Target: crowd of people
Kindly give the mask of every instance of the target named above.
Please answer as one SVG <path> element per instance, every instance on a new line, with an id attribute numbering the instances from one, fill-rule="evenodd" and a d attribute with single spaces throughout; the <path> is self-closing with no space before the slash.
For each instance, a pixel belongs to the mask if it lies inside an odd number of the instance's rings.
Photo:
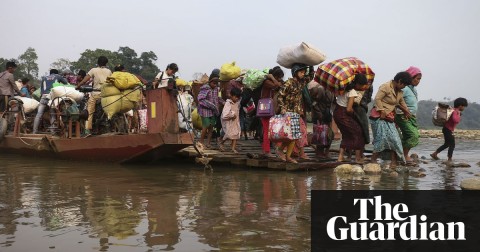
<path id="1" fill-rule="evenodd" d="M 410 155 L 410 150 L 419 144 L 419 134 L 416 114 L 418 106 L 417 87 L 423 77 L 420 69 L 413 66 L 396 74 L 393 78 L 378 87 L 376 95 L 373 97 L 373 87 L 364 74 L 358 72 L 342 93 L 335 93 L 316 81 L 313 67 L 298 63 L 291 67 L 291 78 L 284 80 L 285 73 L 279 65 L 270 69 L 259 87 L 252 89 L 243 84 L 243 75 L 230 79 L 221 79 L 220 69 L 213 69 L 206 82 L 201 86 L 194 102 L 192 90 L 187 86 L 176 86 L 175 75 L 179 69 L 177 64 L 172 63 L 167 66 L 165 71 L 160 72 L 148 87 L 153 89 L 164 88 L 175 91 L 171 95 L 178 96 L 178 100 L 186 101 L 189 111 L 195 106 L 201 119 L 202 128 L 199 141 L 207 148 L 212 148 L 212 140 L 216 142 L 219 150 L 225 151 L 225 142 L 231 141 L 231 152 L 238 153 L 237 142 L 243 135 L 247 140 L 249 131 L 256 131 L 255 136 L 261 143 L 262 149 L 261 158 L 278 158 L 286 162 L 294 163 L 309 159 L 303 149 L 309 145 L 307 126 L 307 112 L 311 112 L 311 119 L 314 131 L 325 131 L 326 140 L 312 144 L 315 148 L 317 159 L 330 159 L 330 146 L 333 139 L 332 122 L 337 125 L 342 137 L 337 162 L 350 162 L 352 154 L 356 163 L 368 162 L 364 155 L 365 145 L 372 142 L 373 146 L 373 153 L 369 162 L 376 162 L 381 153 L 389 153 L 392 167 L 396 166 L 399 160 L 407 165 L 416 165 Z M 98 65 L 87 72 L 80 69 L 75 77 L 71 72 L 61 75 L 53 68 L 49 75 L 42 78 L 40 85 L 40 102 L 34 122 L 33 133 L 38 133 L 38 127 L 43 114 L 48 107 L 49 95 L 53 83 L 57 82 L 74 84 L 79 88 L 84 85 L 91 85 L 94 89 L 87 101 L 88 119 L 85 125 L 85 134 L 90 135 L 95 105 L 100 96 L 98 91 L 112 73 L 107 67 L 108 59 L 102 55 L 98 60 Z M 19 89 L 14 81 L 13 76 L 16 66 L 14 62 L 7 62 L 5 71 L 0 74 L 0 113 L 8 108 L 8 99 L 16 94 L 29 98 L 35 90 L 26 78 L 21 80 L 23 86 Z M 288 115 L 294 114 L 299 116 L 299 138 L 286 141 L 273 141 L 269 136 L 270 118 L 276 115 Z M 455 145 L 454 131 L 461 119 L 462 112 L 468 105 L 467 99 L 459 98 L 454 101 L 454 113 L 442 129 L 446 143 L 430 155 L 436 160 L 440 152 L 448 148 L 448 160 L 451 162 Z M 256 116 L 260 99 L 271 99 L 274 113 L 268 116 Z M 192 131 L 190 115 L 185 118 L 186 111 L 181 110 L 182 115 L 180 123 L 187 122 L 187 130 Z M 125 71 L 124 67 L 119 65 L 117 71 Z M 188 99 L 179 99 L 186 95 Z M 373 133 L 370 137 L 370 126 Z M 51 124 L 54 119 L 52 112 Z"/>

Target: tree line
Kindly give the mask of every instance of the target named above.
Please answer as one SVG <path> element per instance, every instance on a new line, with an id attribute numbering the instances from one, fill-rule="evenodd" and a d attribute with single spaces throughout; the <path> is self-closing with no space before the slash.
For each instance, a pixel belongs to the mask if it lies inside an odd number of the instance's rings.
<path id="1" fill-rule="evenodd" d="M 97 49 L 93 50 L 89 49 L 85 50 L 76 61 L 71 61 L 66 58 L 62 58 L 58 59 L 49 66 L 62 72 L 68 70 L 75 73 L 79 70 L 84 70 L 88 72 L 90 69 L 97 65 L 97 60 L 99 56 L 105 56 L 109 59 L 108 67 L 112 69 L 119 64 L 123 64 L 128 71 L 134 74 L 137 74 L 149 81 L 153 80 L 160 70 L 156 64 L 157 57 L 155 53 L 151 51 L 147 52 L 142 52 L 139 57 L 133 48 L 125 47 L 119 47 L 118 51 L 113 51 L 102 49 Z M 12 61 L 16 62 L 18 66 L 16 71 L 14 74 L 15 79 L 28 78 L 31 80 L 34 85 L 38 86 L 40 81 L 39 70 L 37 60 L 38 60 L 38 56 L 34 48 L 29 47 L 25 52 L 16 58 L 9 59 L 0 57 L 0 67 L 4 67 L 7 61 Z"/>

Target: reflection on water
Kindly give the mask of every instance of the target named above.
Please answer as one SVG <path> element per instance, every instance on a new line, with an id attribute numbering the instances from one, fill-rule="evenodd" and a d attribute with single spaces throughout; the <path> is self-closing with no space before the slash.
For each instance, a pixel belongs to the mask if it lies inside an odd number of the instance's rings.
<path id="1" fill-rule="evenodd" d="M 165 250 L 188 251 L 265 251 L 310 251 L 310 189 L 368 190 L 380 189 L 457 189 L 461 179 L 480 173 L 476 165 L 479 146 L 477 142 L 459 143 L 455 154 L 459 161 L 471 163 L 473 167 L 468 169 L 450 169 L 433 162 L 422 165 L 428 176 L 424 178 L 414 178 L 406 176 L 391 177 L 382 175 L 354 177 L 336 177 L 332 170 L 294 173 L 214 166 L 214 173 L 204 173 L 202 168 L 191 164 L 165 163 L 147 166 L 125 166 L 104 164 L 78 163 L 47 159 L 34 160 L 21 156 L 1 154 L 0 159 L 0 251 L 154 251 Z M 431 140 L 420 147 L 420 156 L 427 156 L 441 141 Z"/>

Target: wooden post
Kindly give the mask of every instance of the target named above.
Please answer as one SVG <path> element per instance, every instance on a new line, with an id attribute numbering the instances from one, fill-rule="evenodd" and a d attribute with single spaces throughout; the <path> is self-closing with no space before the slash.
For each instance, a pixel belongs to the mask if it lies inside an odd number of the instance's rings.
<path id="1" fill-rule="evenodd" d="M 71 119 L 69 119 L 68 124 L 68 134 L 67 138 L 72 138 L 72 130 L 73 124 Z"/>
<path id="2" fill-rule="evenodd" d="M 22 113 L 17 113 L 14 127 L 14 136 L 17 137 L 19 136 L 20 123 L 21 119 L 20 120 L 21 114 Z"/>

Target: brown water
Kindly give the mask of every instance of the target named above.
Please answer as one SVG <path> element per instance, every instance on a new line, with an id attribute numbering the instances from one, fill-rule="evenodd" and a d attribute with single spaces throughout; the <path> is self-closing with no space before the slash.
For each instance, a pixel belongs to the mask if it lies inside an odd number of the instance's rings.
<path id="1" fill-rule="evenodd" d="M 23 156 L 0 154 L 0 251 L 161 251 L 165 250 L 186 251 L 310 251 L 310 189 L 458 189 L 461 179 L 480 173 L 480 169 L 476 164 L 480 159 L 480 143 L 473 141 L 457 141 L 456 157 L 458 162 L 469 162 L 472 168 L 447 168 L 436 161 L 422 165 L 428 176 L 424 178 L 414 178 L 406 176 L 391 177 L 386 175 L 337 178 L 331 169 L 321 171 L 291 173 L 214 165 L 214 172 L 204 172 L 201 167 L 190 163 L 167 162 L 145 166 L 127 166 L 85 163 L 47 159 L 33 159 Z M 425 156 L 440 144 L 441 140 L 422 140 L 423 144 L 416 149 L 420 156 Z"/>

